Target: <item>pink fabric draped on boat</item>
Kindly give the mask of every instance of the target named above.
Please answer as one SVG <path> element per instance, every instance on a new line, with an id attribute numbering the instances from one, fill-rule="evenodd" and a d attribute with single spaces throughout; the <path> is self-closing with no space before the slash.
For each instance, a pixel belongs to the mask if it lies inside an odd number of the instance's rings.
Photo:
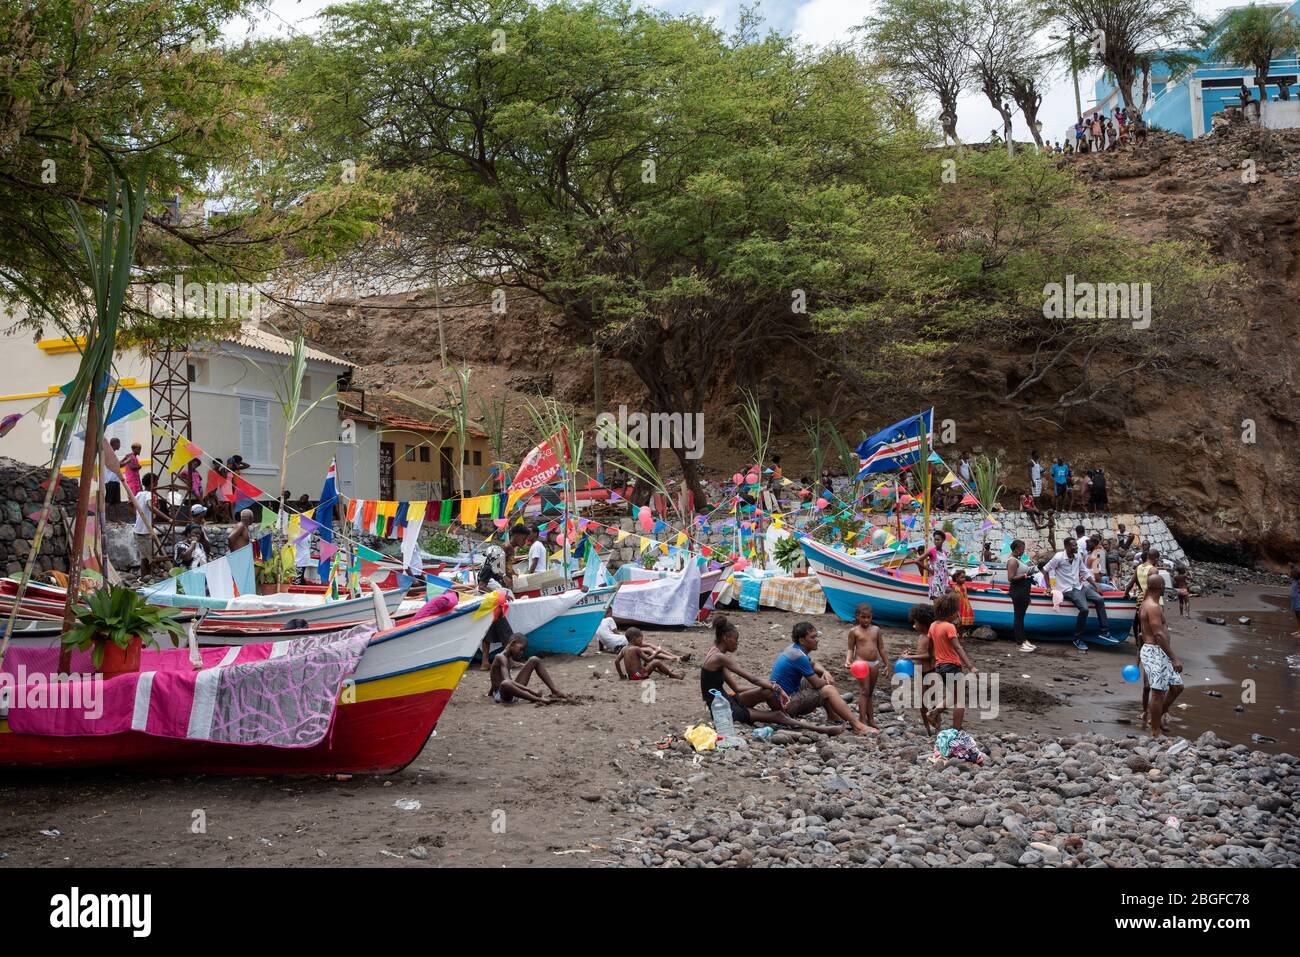
<path id="1" fill-rule="evenodd" d="M 78 677 L 60 686 L 49 679 L 58 673 L 59 648 L 10 648 L 6 653 L 0 680 L 7 702 L 9 727 L 15 733 L 59 736 L 108 735 L 134 731 L 164 737 L 238 744 L 302 748 L 318 744 L 330 730 L 340 692 L 353 673 L 375 629 L 373 624 L 358 626 L 343 633 L 232 647 L 200 649 L 203 669 L 194 671 L 186 648 L 141 651 L 141 671 L 104 680 L 93 672 L 89 653 L 74 651 L 72 670 Z"/>

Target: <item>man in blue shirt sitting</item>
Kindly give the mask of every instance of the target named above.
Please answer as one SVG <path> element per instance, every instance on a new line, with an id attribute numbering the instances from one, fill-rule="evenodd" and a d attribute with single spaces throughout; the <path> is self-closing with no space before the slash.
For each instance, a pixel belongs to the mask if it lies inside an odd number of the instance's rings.
<path id="1" fill-rule="evenodd" d="M 816 628 L 810 622 L 798 622 L 792 630 L 793 643 L 777 656 L 770 676 L 772 681 L 783 689 L 790 698 L 784 713 L 793 717 L 804 715 L 820 707 L 824 708 L 828 717 L 849 723 L 855 732 L 861 734 L 875 733 L 876 729 L 870 728 L 855 716 L 836 688 L 832 677 L 823 666 L 810 658 L 808 654 L 819 646 Z"/>

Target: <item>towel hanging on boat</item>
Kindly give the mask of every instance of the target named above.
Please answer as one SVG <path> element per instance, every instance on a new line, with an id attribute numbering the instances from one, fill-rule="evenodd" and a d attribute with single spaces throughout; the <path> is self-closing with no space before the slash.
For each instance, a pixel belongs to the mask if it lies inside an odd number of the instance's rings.
<path id="1" fill-rule="evenodd" d="M 201 567 L 206 574 L 209 593 L 213 598 L 230 599 L 235 597 L 234 581 L 228 557 L 224 556 Z"/>

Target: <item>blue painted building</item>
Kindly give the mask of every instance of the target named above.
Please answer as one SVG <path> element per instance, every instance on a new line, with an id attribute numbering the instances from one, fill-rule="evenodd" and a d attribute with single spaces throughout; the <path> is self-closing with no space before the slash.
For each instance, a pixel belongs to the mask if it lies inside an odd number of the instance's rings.
<path id="1" fill-rule="evenodd" d="M 1164 64 L 1158 63 L 1152 71 L 1150 97 L 1143 112 L 1148 122 L 1162 129 L 1178 133 L 1188 138 L 1200 137 L 1210 131 L 1212 114 L 1242 103 L 1241 87 L 1244 80 L 1254 100 L 1260 99 L 1252 67 L 1212 62 L 1206 50 L 1180 50 L 1201 60 L 1201 65 L 1184 71 L 1176 78 Z M 1288 51 L 1289 55 L 1272 61 L 1269 76 L 1289 79 L 1292 104 L 1276 107 L 1278 87 L 1272 84 L 1266 88 L 1270 104 L 1266 111 L 1265 125 L 1280 127 L 1297 125 L 1290 118 L 1292 112 L 1300 116 L 1300 86 L 1300 66 L 1295 51 Z M 1108 114 L 1123 102 L 1113 77 L 1107 71 L 1095 84 L 1096 105 L 1085 112 L 1100 110 Z M 1287 10 L 1293 16 L 1300 18 L 1300 1 L 1258 5 L 1279 11 Z M 1221 27 L 1228 14 L 1241 7 L 1233 7 L 1221 12 L 1214 27 Z M 1140 75 L 1131 93 L 1138 101 L 1142 97 Z"/>

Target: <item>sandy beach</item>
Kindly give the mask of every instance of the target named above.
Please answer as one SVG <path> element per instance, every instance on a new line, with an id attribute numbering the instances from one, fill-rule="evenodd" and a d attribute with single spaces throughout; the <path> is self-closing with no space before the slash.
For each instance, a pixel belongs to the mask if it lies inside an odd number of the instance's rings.
<path id="1" fill-rule="evenodd" d="M 186 777 L 160 779 L 119 774 L 13 774 L 0 782 L 0 866 L 585 866 L 674 863 L 759 863 L 769 859 L 709 845 L 681 851 L 711 837 L 700 821 L 797 812 L 838 826 L 839 844 L 818 838 L 790 849 L 840 848 L 836 863 L 889 863 L 869 842 L 891 836 L 900 825 L 882 810 L 896 804 L 902 826 L 925 827 L 964 807 L 966 785 L 1016 785 L 1028 789 L 981 826 L 1005 859 L 1008 840 L 1018 863 L 1033 836 L 1034 809 L 1060 806 L 1062 782 L 1126 776 L 1158 788 L 1178 775 L 1177 761 L 1191 760 L 1181 802 L 1174 810 L 1193 850 L 1198 808 L 1208 790 L 1224 808 L 1247 793 L 1242 826 L 1258 827 L 1258 863 L 1300 862 L 1300 834 L 1291 800 L 1300 778 L 1295 759 L 1300 691 L 1300 644 L 1290 637 L 1278 589 L 1241 588 L 1232 599 L 1208 597 L 1193 604 L 1193 618 L 1172 618 L 1175 647 L 1185 661 L 1186 690 L 1170 721 L 1171 738 L 1158 747 L 1139 733 L 1139 687 L 1123 682 L 1120 670 L 1133 659 L 1132 645 L 1079 653 L 1069 643 L 1042 643 L 1028 655 L 1006 640 L 967 643 L 979 669 L 999 676 L 998 714 L 984 720 L 971 711 L 966 725 L 991 759 L 982 769 L 929 764 L 930 744 L 914 714 L 894 714 L 883 689 L 876 689 L 880 736 L 821 739 L 779 735 L 775 744 L 757 742 L 737 753 L 695 756 L 680 735 L 708 717 L 700 698 L 697 663 L 712 640 L 711 627 L 650 633 L 650 640 L 693 655 L 682 681 L 657 681 L 653 690 L 618 680 L 607 653 L 546 659 L 554 677 L 574 701 L 545 707 L 493 704 L 485 671 L 468 671 L 421 757 L 396 776 L 352 780 Z M 741 629 L 739 658 L 764 674 L 800 616 L 764 610 L 730 615 Z M 824 638 L 817 655 L 847 691 L 857 684 L 843 667 L 843 623 L 830 614 L 812 618 Z M 808 784 L 830 782 L 858 798 L 857 806 L 839 800 L 840 818 L 815 815 L 810 807 L 826 796 Z M 887 631 L 891 657 L 911 644 L 911 636 Z M 1205 840 L 1231 830 L 1207 815 Z M 1173 758 L 1164 756 L 1181 737 L 1195 744 Z M 1242 703 L 1243 681 L 1256 681 L 1253 703 Z M 919 843 L 913 863 L 942 853 Z M 1026 768 L 1049 776 L 1018 781 Z M 1206 617 L 1227 617 L 1228 626 L 1207 624 Z"/>

